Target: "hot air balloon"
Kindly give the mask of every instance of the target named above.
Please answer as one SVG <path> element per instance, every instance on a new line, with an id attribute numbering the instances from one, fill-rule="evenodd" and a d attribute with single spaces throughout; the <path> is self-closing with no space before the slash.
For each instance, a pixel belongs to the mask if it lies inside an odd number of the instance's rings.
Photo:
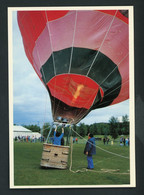
<path id="1" fill-rule="evenodd" d="M 92 110 L 112 105 L 123 101 L 129 98 L 129 35 L 128 14 L 127 10 L 59 10 L 55 11 L 50 10 L 42 11 L 18 11 L 17 14 L 18 23 L 22 37 L 26 55 L 40 79 L 48 91 L 51 100 L 53 120 L 56 121 L 71 124 L 76 124 L 88 114 Z"/>

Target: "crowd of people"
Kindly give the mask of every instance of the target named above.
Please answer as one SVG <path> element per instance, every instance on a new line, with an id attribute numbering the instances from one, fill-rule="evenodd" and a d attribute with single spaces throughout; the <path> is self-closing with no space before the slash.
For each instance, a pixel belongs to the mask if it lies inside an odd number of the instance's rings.
<path id="1" fill-rule="evenodd" d="M 32 143 L 41 142 L 41 143 L 45 141 L 45 138 L 42 136 L 38 138 L 34 136 L 30 137 L 32 136 L 15 136 L 14 141 L 19 142 L 31 142 Z"/>
<path id="2" fill-rule="evenodd" d="M 94 134 L 88 133 L 88 139 L 85 146 L 84 151 L 84 153 L 87 157 L 87 169 L 94 169 L 93 159 L 92 156 L 96 154 L 96 143 L 95 145 L 96 138 L 92 135 Z M 64 127 L 62 127 L 62 131 L 61 133 L 57 131 L 57 126 L 54 131 L 53 137 L 50 137 L 50 143 L 56 145 L 64 145 Z M 17 136 L 13 139 L 16 141 L 21 142 L 33 142 L 31 143 L 40 142 L 44 142 L 45 140 L 46 139 L 42 136 L 39 138 L 34 137 L 36 136 L 29 137 L 31 136 Z M 129 138 L 124 138 L 123 136 L 121 137 L 120 138 L 120 146 L 129 146 L 130 142 Z M 110 141 L 111 140 L 107 137 L 104 137 L 102 140 L 104 144 L 104 145 L 109 143 Z M 77 137 L 73 137 L 73 143 L 78 143 L 78 139 Z M 111 142 L 113 142 L 112 140 Z M 113 145 L 112 143 L 111 145 Z"/>
<path id="3" fill-rule="evenodd" d="M 29 142 L 33 143 L 40 142 L 42 143 L 45 142 L 45 138 L 42 136 L 38 138 L 34 136 L 30 137 L 32 136 L 15 136 L 14 141 L 21 142 Z M 64 137 L 64 128 L 62 128 L 62 132 L 61 135 L 58 131 L 57 133 L 57 127 L 54 132 L 54 133 L 53 137 L 50 137 L 50 142 L 51 144 L 60 145 L 65 145 L 65 141 L 63 135 Z M 129 146 L 130 144 L 130 139 L 127 137 L 128 138 L 120 137 L 120 146 Z M 109 143 L 110 141 L 111 140 L 107 137 L 105 137 L 101 140 L 103 141 L 104 145 Z M 78 139 L 77 137 L 73 137 L 73 143 L 78 143 Z M 112 140 L 111 142 L 113 142 Z M 96 138 L 95 139 L 96 141 Z"/>
<path id="4" fill-rule="evenodd" d="M 120 146 L 129 146 L 130 144 L 130 139 L 129 138 L 121 137 L 120 138 Z M 105 137 L 101 140 L 103 140 L 104 145 L 109 143 L 110 141 L 110 139 L 107 137 Z M 111 145 L 115 144 L 114 143 L 114 142 L 115 141 L 111 140 Z M 117 140 L 117 142 L 118 142 L 118 141 Z"/>
<path id="5" fill-rule="evenodd" d="M 73 143 L 78 143 L 78 138 L 76 137 L 73 138 Z"/>
<path id="6" fill-rule="evenodd" d="M 105 144 L 106 142 L 108 144 L 110 140 L 108 137 L 104 137 L 103 140 L 104 146 Z"/>
<path id="7" fill-rule="evenodd" d="M 129 146 L 130 145 L 130 141 L 129 138 L 120 137 L 120 145 L 123 146 Z"/>

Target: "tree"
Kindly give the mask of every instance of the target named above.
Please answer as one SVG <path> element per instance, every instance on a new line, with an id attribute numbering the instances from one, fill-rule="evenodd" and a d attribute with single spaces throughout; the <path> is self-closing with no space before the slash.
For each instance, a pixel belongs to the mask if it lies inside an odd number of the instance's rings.
<path id="1" fill-rule="evenodd" d="M 77 132 L 77 125 L 76 124 L 73 125 L 73 127 L 72 127 L 74 131 L 71 131 L 71 133 L 73 137 L 76 137 L 78 135 L 75 132 Z M 74 132 L 74 131 L 76 131 Z"/>
<path id="2" fill-rule="evenodd" d="M 95 135 L 97 134 L 97 124 L 95 123 L 93 124 L 89 125 L 91 126 L 86 125 L 87 129 L 87 134 L 89 133 L 93 133 L 91 134 Z"/>
<path id="3" fill-rule="evenodd" d="M 118 134 L 121 135 L 123 134 L 123 124 L 124 123 L 120 122 L 118 124 Z"/>
<path id="4" fill-rule="evenodd" d="M 126 116 L 122 116 L 122 120 L 123 124 L 122 125 L 123 127 L 122 128 L 123 134 L 128 135 L 129 133 L 129 120 L 128 115 L 124 115 Z"/>
<path id="5" fill-rule="evenodd" d="M 106 138 L 108 136 L 110 132 L 109 131 L 109 126 L 106 124 L 107 125 L 103 124 L 103 128 L 101 133 L 103 136 L 104 134 Z"/>
<path id="6" fill-rule="evenodd" d="M 90 129 L 92 125 L 86 125 L 87 133 L 87 135 L 90 131 Z"/>
<path id="7" fill-rule="evenodd" d="M 87 128 L 85 124 L 84 123 L 80 123 L 80 126 L 78 126 L 78 130 L 77 128 L 79 134 L 83 137 L 87 135 Z"/>
<path id="8" fill-rule="evenodd" d="M 97 124 L 95 122 L 93 125 L 93 129 L 92 134 L 95 135 L 97 134 Z"/>
<path id="9" fill-rule="evenodd" d="M 109 133 L 109 124 L 107 123 L 97 123 L 97 134 L 100 135 L 108 135 Z"/>
<path id="10" fill-rule="evenodd" d="M 43 127 L 42 128 L 42 133 L 45 138 L 47 138 L 48 134 L 50 130 L 50 124 L 48 123 L 44 123 Z"/>
<path id="11" fill-rule="evenodd" d="M 37 125 L 23 125 L 24 127 L 32 131 L 33 132 L 39 132 L 40 134 L 40 130 L 41 130 L 39 126 Z"/>
<path id="12" fill-rule="evenodd" d="M 66 145 L 69 145 L 70 143 L 70 139 L 71 135 L 74 135 L 74 133 L 69 126 L 66 126 L 64 129 L 64 135 L 66 138 Z M 75 129 L 74 128 L 74 130 L 75 130 Z"/>
<path id="13" fill-rule="evenodd" d="M 110 134 L 112 137 L 112 138 L 116 139 L 118 136 L 118 122 L 119 124 L 118 118 L 112 117 L 111 117 L 109 121 L 109 126 Z"/>

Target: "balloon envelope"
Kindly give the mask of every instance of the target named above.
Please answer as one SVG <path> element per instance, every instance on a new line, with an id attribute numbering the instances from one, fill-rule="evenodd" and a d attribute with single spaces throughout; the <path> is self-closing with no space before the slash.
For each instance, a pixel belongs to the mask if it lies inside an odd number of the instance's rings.
<path id="1" fill-rule="evenodd" d="M 124 10 L 64 10 L 58 11 L 18 11 L 17 15 L 19 27 L 20 29 L 26 54 L 37 74 L 48 90 L 51 100 L 53 117 L 54 121 L 64 122 L 73 124 L 77 123 L 88 114 L 91 110 L 107 106 L 121 102 L 129 98 L 129 37 L 127 12 Z"/>

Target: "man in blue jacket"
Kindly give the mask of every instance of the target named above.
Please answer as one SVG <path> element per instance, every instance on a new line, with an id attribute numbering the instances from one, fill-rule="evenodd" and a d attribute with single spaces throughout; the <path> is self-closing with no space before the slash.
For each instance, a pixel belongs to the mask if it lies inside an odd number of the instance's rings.
<path id="1" fill-rule="evenodd" d="M 88 165 L 87 169 L 94 169 L 93 160 L 92 155 L 95 155 L 96 154 L 96 150 L 95 139 L 93 136 L 93 134 L 89 133 L 88 136 L 88 140 L 85 147 L 84 151 L 84 155 L 85 153 L 87 155 L 87 159 Z"/>
<path id="2" fill-rule="evenodd" d="M 54 132 L 54 140 L 53 144 L 56 145 L 61 145 L 61 140 L 64 134 L 64 128 L 62 128 L 62 132 L 61 136 L 59 132 L 55 132 L 57 131 L 57 126 Z"/>

